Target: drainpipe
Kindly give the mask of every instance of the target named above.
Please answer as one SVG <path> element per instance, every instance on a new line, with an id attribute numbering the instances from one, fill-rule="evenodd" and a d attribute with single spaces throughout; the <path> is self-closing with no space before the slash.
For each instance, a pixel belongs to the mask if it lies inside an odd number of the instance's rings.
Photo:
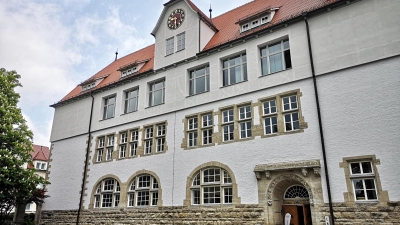
<path id="1" fill-rule="evenodd" d="M 305 14 L 304 19 L 306 25 L 308 44 L 309 54 L 311 66 L 313 82 L 315 95 L 316 104 L 317 108 L 320 137 L 322 151 L 324 164 L 324 170 L 325 168 L 326 177 L 325 175 L 326 180 L 328 196 L 328 201 L 330 214 L 332 225 L 335 225 L 334 216 L 332 202 L 330 184 L 328 169 L 327 165 L 326 152 L 324 138 L 320 107 L 319 100 L 316 77 L 315 72 L 313 60 L 311 43 L 310 36 L 308 20 L 306 15 Z"/>
<path id="2" fill-rule="evenodd" d="M 85 186 L 85 181 L 87 174 L 88 160 L 90 148 L 91 129 L 92 115 L 93 112 L 94 98 L 91 90 L 90 95 L 92 99 L 91 106 L 90 118 L 89 122 L 87 146 L 85 159 L 85 163 L 83 176 L 82 181 L 80 196 L 80 200 L 79 205 L 77 217 L 76 224 L 77 225 L 79 224 L 80 214 L 82 206 Z"/>

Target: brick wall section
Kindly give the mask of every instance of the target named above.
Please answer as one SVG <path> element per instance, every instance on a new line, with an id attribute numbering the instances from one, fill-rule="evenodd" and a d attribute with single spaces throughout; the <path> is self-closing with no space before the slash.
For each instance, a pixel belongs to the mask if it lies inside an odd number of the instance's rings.
<path id="1" fill-rule="evenodd" d="M 260 225 L 264 224 L 264 207 L 257 205 L 242 205 L 244 204 L 231 207 L 187 207 L 183 206 L 173 207 L 161 207 L 153 208 L 114 210 L 85 210 L 81 212 L 80 225 L 95 224 L 102 224 L 106 225 L 111 224 L 161 225 L 195 225 L 199 224 L 210 225 L 240 225 L 244 224 L 253 225 Z M 55 224 L 59 225 L 76 224 L 77 210 L 57 210 L 55 211 L 42 211 L 42 217 L 41 224 Z"/>
<path id="2" fill-rule="evenodd" d="M 386 205 L 372 204 L 357 204 L 333 203 L 335 220 L 335 225 L 394 225 L 400 225 L 400 202 L 395 202 Z M 319 208 L 324 214 L 329 215 L 329 208 L 328 204 L 325 204 Z M 318 225 L 326 224 L 322 219 Z"/>

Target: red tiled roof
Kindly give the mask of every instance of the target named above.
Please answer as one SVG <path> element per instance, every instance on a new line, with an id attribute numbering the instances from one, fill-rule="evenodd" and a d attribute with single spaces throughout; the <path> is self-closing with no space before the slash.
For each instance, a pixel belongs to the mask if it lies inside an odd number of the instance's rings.
<path id="1" fill-rule="evenodd" d="M 36 160 L 47 161 L 49 160 L 50 152 L 49 148 L 45 146 L 42 146 L 33 144 L 33 152 L 31 152 L 32 160 Z"/>
<path id="2" fill-rule="evenodd" d="M 312 11 L 341 0 L 255 0 L 231 10 L 210 20 L 198 7 L 189 0 L 186 0 L 192 9 L 197 12 L 202 16 L 206 23 L 216 27 L 218 30 L 202 51 L 205 51 L 223 44 L 248 35 L 260 30 L 273 26 L 301 15 L 302 13 Z M 137 73 L 127 77 L 135 76 L 139 74 L 153 69 L 154 61 L 154 44 L 153 44 L 119 59 L 111 63 L 96 74 L 88 79 L 94 79 L 102 76 L 109 75 L 91 91 L 114 83 L 120 80 L 120 73 L 118 69 L 123 66 L 140 60 L 150 59 Z M 263 9 L 279 7 L 270 23 L 265 24 L 255 29 L 241 34 L 239 25 L 236 23 L 240 20 Z M 60 101 L 61 102 L 88 92 L 90 91 L 81 92 L 82 88 L 81 86 L 77 86 Z M 174 0 L 171 0 L 164 5 L 166 5 Z"/>
<path id="3" fill-rule="evenodd" d="M 98 77 L 101 77 L 105 75 L 109 75 L 94 88 L 90 90 L 95 90 L 99 88 L 113 83 L 119 80 L 121 74 L 118 70 L 120 67 L 125 66 L 134 62 L 147 59 L 151 59 L 135 74 L 131 76 L 133 76 L 149 70 L 153 70 L 154 58 L 154 44 L 137 51 L 123 57 L 111 63 L 93 76 L 88 79 L 94 79 Z M 68 94 L 60 101 L 63 101 L 76 96 L 80 95 L 80 94 L 89 92 L 90 91 L 81 92 L 82 88 L 81 86 L 77 86 Z M 130 75 L 126 77 L 131 77 Z"/>

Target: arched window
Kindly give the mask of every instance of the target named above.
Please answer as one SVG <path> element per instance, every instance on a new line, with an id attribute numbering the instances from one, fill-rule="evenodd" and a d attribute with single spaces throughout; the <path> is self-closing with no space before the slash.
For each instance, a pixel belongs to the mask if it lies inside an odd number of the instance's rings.
<path id="1" fill-rule="evenodd" d="M 96 190 L 94 196 L 94 208 L 103 208 L 118 207 L 120 199 L 120 185 L 118 181 L 114 179 L 105 179 L 100 182 L 96 188 Z"/>
<path id="2" fill-rule="evenodd" d="M 284 198 L 287 199 L 309 199 L 309 195 L 307 190 L 305 187 L 298 185 L 294 185 L 290 187 L 285 191 Z"/>
<path id="3" fill-rule="evenodd" d="M 232 202 L 233 196 L 232 179 L 230 174 L 226 170 L 219 168 L 214 167 L 212 168 L 206 168 L 202 169 L 197 173 L 194 176 L 191 183 L 191 205 L 216 204 L 231 204 Z"/>
<path id="4" fill-rule="evenodd" d="M 141 206 L 157 206 L 159 193 L 159 184 L 156 178 L 148 174 L 143 174 L 133 178 L 129 186 L 128 195 L 128 207 Z"/>

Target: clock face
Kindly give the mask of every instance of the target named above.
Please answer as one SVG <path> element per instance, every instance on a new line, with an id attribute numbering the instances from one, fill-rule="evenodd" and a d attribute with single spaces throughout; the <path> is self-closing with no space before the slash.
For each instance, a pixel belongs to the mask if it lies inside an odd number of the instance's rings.
<path id="1" fill-rule="evenodd" d="M 169 15 L 167 23 L 168 28 L 173 30 L 178 28 L 183 22 L 185 17 L 185 13 L 183 9 L 176 9 Z"/>

